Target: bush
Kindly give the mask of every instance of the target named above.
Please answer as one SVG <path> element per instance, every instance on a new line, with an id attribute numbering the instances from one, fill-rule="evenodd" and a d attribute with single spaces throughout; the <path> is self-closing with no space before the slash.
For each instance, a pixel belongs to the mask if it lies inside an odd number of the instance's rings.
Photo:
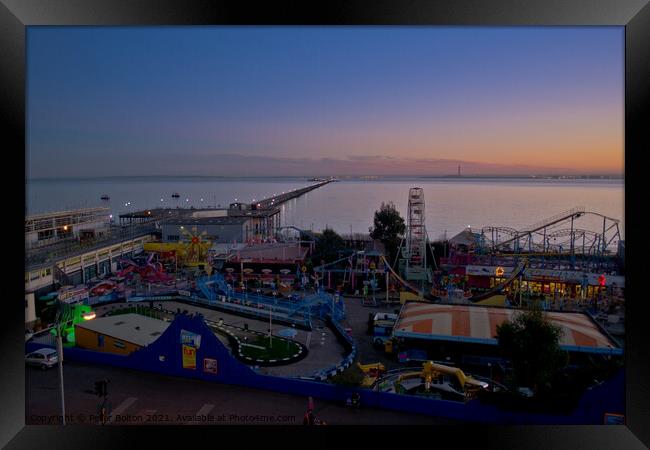
<path id="1" fill-rule="evenodd" d="M 362 372 L 354 363 L 342 372 L 332 377 L 330 381 L 334 384 L 345 386 L 355 387 L 360 385 L 366 375 Z"/>

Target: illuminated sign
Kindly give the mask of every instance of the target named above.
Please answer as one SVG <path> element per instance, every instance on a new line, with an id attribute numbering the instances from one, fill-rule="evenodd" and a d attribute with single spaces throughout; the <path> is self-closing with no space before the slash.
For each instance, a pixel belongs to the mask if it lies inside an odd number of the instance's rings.
<path id="1" fill-rule="evenodd" d="M 83 287 L 84 288 L 70 288 L 59 292 L 58 298 L 61 302 L 70 304 L 82 301 L 89 298 L 89 292 L 87 288 Z"/>
<path id="2" fill-rule="evenodd" d="M 184 369 L 191 369 L 196 370 L 196 348 L 186 345 L 182 345 L 182 363 Z"/>
<path id="3" fill-rule="evenodd" d="M 203 363 L 203 368 L 205 373 L 217 374 L 217 360 L 215 359 L 208 358 L 204 358 Z"/>
<path id="4" fill-rule="evenodd" d="M 181 329 L 181 344 L 185 346 L 190 346 L 196 349 L 200 348 L 201 339 L 201 335 L 185 330 Z"/>

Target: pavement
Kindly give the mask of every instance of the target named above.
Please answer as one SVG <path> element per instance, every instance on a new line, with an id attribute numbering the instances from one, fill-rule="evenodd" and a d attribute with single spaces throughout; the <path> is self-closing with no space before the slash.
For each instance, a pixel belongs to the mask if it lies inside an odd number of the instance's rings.
<path id="1" fill-rule="evenodd" d="M 221 425 L 301 425 L 308 401 L 306 397 L 250 388 L 168 376 L 125 369 L 67 361 L 64 365 L 66 423 L 73 425 L 88 425 L 97 424 L 97 416 L 101 400 L 93 392 L 95 381 L 108 378 L 108 402 L 111 412 L 110 422 L 105 426 L 118 425 Z M 460 422 L 423 415 L 362 407 L 358 412 L 335 402 L 314 399 L 314 415 L 329 425 L 341 424 L 346 425 L 364 424 L 371 425 L 408 424 L 430 425 L 453 424 Z M 46 424 L 52 425 L 61 423 L 58 369 L 54 368 L 46 370 L 26 366 L 26 413 L 25 420 L 27 425 Z"/>
<path id="2" fill-rule="evenodd" d="M 373 336 L 366 333 L 367 329 L 369 314 L 375 315 L 377 313 L 393 313 L 401 307 L 401 304 L 388 306 L 381 305 L 373 307 L 362 306 L 362 298 L 345 297 L 346 316 L 342 323 L 343 327 L 347 327 L 352 328 L 352 336 L 357 345 L 358 356 L 357 361 L 363 364 L 366 364 L 379 362 L 383 363 L 387 370 L 404 367 L 398 363 L 396 359 L 385 353 L 382 348 L 374 348 Z"/>

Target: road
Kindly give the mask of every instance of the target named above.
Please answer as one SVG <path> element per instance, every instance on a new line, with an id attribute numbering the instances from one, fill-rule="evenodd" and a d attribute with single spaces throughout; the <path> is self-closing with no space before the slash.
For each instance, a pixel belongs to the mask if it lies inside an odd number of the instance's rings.
<path id="1" fill-rule="evenodd" d="M 201 424 L 214 425 L 271 424 L 300 425 L 307 406 L 307 397 L 255 389 L 141 372 L 125 369 L 67 361 L 64 366 L 66 413 L 68 424 L 95 424 L 100 401 L 94 392 L 94 381 L 109 378 L 108 390 L 112 413 L 112 425 Z M 45 370 L 26 366 L 26 424 L 60 424 L 60 406 L 58 372 L 56 368 Z M 457 422 L 442 418 L 369 408 L 355 411 L 333 402 L 314 399 L 314 412 L 316 417 L 330 424 L 370 424 L 374 425 L 391 424 L 452 424 Z"/>

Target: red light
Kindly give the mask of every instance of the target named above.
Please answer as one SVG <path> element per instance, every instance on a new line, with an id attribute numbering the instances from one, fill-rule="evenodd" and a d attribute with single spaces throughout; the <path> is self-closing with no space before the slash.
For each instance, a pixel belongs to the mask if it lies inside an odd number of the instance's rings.
<path id="1" fill-rule="evenodd" d="M 600 275 L 598 279 L 600 287 L 605 286 L 606 280 L 606 278 L 603 273 L 602 275 Z"/>

